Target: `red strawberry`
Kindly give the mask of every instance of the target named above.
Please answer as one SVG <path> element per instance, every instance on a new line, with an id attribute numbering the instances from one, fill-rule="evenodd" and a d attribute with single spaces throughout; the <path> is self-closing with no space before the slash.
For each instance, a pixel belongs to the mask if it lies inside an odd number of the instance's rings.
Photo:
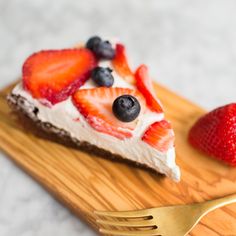
<path id="1" fill-rule="evenodd" d="M 191 129 L 189 133 L 189 142 L 196 148 L 206 153 L 207 154 L 225 162 L 233 166 L 236 166 L 236 102 L 228 105 L 218 108 L 208 113 L 199 119 L 194 125 Z"/>
<path id="2" fill-rule="evenodd" d="M 80 112 L 86 119 L 89 124 L 95 129 L 100 132 L 102 132 L 116 137 L 120 139 L 130 138 L 132 135 L 131 131 L 135 129 L 137 123 L 137 119 L 131 122 L 127 123 L 122 122 L 117 119 L 114 115 L 112 111 L 112 106 L 113 102 L 117 97 L 125 94 L 133 96 L 137 98 L 141 106 L 141 112 L 145 107 L 145 103 L 144 99 L 140 93 L 136 90 L 129 89 L 123 88 L 114 88 L 98 87 L 100 88 L 88 89 L 82 89 L 77 91 L 73 96 L 73 101 L 75 105 Z"/>
<path id="3" fill-rule="evenodd" d="M 34 98 L 41 99 L 46 99 L 53 104 L 57 103 L 64 100 L 78 89 L 88 79 L 90 75 L 90 71 L 95 67 L 97 63 L 95 58 L 92 52 L 84 48 L 74 49 L 55 50 L 41 51 L 30 56 L 25 62 L 23 66 L 23 84 L 25 89 L 29 91 Z"/>
<path id="4" fill-rule="evenodd" d="M 168 152 L 166 151 L 174 146 L 174 133 L 171 127 L 170 123 L 165 120 L 161 120 L 163 121 L 156 122 L 154 123 L 147 129 L 142 138 L 143 141 L 147 143 L 161 152 Z"/>
<path id="5" fill-rule="evenodd" d="M 148 74 L 148 70 L 147 66 L 143 65 L 140 65 L 136 71 L 135 75 L 136 81 L 136 85 L 138 89 L 144 96 L 146 100 L 146 102 L 150 109 L 155 112 L 162 113 L 163 111 L 160 101 L 156 98 L 153 87 L 151 78 L 150 78 Z"/>
<path id="6" fill-rule="evenodd" d="M 133 84 L 135 83 L 134 74 L 130 68 L 128 62 L 126 54 L 126 51 L 124 45 L 120 44 L 117 44 L 116 47 L 116 52 L 115 57 L 112 61 L 112 64 L 114 68 L 117 73 L 117 74 L 126 79 L 129 83 Z"/>

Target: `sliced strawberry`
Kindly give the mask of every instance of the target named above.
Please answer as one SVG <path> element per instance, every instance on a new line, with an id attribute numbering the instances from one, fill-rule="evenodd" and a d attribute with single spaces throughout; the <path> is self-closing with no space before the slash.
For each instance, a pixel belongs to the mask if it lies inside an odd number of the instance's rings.
<path id="1" fill-rule="evenodd" d="M 236 103 L 232 103 L 222 107 L 220 107 L 208 113 L 202 117 L 194 124 L 189 133 L 189 142 L 196 148 L 211 156 L 223 161 L 226 163 L 236 167 Z"/>
<path id="2" fill-rule="evenodd" d="M 112 61 L 112 64 L 117 74 L 119 75 L 128 81 L 129 83 L 134 84 L 135 84 L 134 74 L 130 68 L 128 62 L 126 54 L 126 51 L 124 45 L 120 44 L 116 44 L 116 52 L 115 57 Z"/>
<path id="3" fill-rule="evenodd" d="M 160 101 L 156 98 L 153 87 L 151 78 L 150 78 L 148 74 L 148 70 L 147 66 L 143 65 L 140 65 L 136 71 L 135 75 L 136 81 L 136 85 L 138 89 L 144 96 L 147 104 L 150 109 L 155 112 L 162 113 L 163 111 Z"/>
<path id="4" fill-rule="evenodd" d="M 97 62 L 92 52 L 84 48 L 74 49 L 55 50 L 41 51 L 30 56 L 25 62 L 23 66 L 23 84 L 25 89 L 29 91 L 34 98 L 41 99 L 45 99 L 49 101 L 53 104 L 57 103 L 64 100 L 73 93 L 81 86 L 85 83 L 85 81 L 89 78 L 91 70 L 96 66 Z"/>
<path id="5" fill-rule="evenodd" d="M 112 111 L 112 106 L 113 102 L 117 97 L 125 94 L 127 95 L 131 95 L 137 98 L 141 106 L 141 114 L 145 108 L 145 102 L 143 97 L 137 90 L 122 88 L 114 88 L 98 87 L 100 88 L 88 89 L 82 89 L 77 91 L 73 96 L 73 101 L 75 105 L 79 111 L 85 118 L 90 125 L 95 129 L 100 132 L 102 132 L 111 135 L 120 139 L 130 138 L 132 135 L 131 131 L 135 129 L 138 119 L 138 118 L 131 122 L 127 123 L 122 122 L 117 119 L 114 115 Z"/>
<path id="6" fill-rule="evenodd" d="M 142 138 L 143 141 L 147 143 L 161 152 L 168 152 L 166 151 L 174 146 L 174 133 L 171 127 L 170 123 L 165 120 L 161 120 L 163 121 L 156 122 L 154 123 L 147 129 Z"/>

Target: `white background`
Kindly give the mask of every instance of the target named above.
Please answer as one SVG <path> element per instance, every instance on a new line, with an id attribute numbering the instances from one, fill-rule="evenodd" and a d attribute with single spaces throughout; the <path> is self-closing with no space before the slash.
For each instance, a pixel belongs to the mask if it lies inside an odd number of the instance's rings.
<path id="1" fill-rule="evenodd" d="M 0 0 L 0 87 L 5 86 L 20 76 L 22 63 L 29 54 L 40 49 L 69 47 L 77 42 L 86 40 L 91 35 L 98 34 L 102 36 L 117 37 L 127 45 L 132 64 L 136 66 L 141 63 L 145 63 L 150 67 L 152 78 L 207 109 L 211 109 L 217 106 L 236 101 L 236 0 L 167 0 L 163 1 L 151 0 L 54 0 Z M 55 235 L 59 236 L 96 235 L 77 218 L 71 214 L 38 185 L 6 158 L 4 154 L 0 153 L 0 236 L 48 236 Z"/>

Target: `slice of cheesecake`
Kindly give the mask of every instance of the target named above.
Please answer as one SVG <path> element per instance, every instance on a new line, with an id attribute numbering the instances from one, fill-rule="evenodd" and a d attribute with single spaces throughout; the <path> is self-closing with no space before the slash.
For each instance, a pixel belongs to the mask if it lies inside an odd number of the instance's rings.
<path id="1" fill-rule="evenodd" d="M 176 181 L 180 181 L 180 169 L 175 163 L 174 132 L 169 122 L 165 120 L 162 106 L 154 93 L 151 80 L 148 75 L 148 71 L 145 65 L 139 66 L 133 73 L 128 64 L 125 48 L 122 44 L 105 41 L 98 37 L 91 37 L 84 47 L 59 50 L 51 50 L 41 51 L 30 56 L 23 65 L 22 80 L 8 96 L 8 101 L 12 108 L 20 115 L 24 115 L 25 119 L 59 141 L 67 144 L 69 142 L 86 151 L 108 157 L 120 159 L 126 159 L 134 163 L 148 167 L 171 178 Z"/>

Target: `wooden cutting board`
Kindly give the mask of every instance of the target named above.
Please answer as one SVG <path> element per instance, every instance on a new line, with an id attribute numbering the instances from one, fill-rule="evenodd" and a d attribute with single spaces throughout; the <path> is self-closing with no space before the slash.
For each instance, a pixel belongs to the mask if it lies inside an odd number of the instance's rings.
<path id="1" fill-rule="evenodd" d="M 165 177 L 134 167 L 121 163 L 117 163 L 87 154 L 34 136 L 29 130 L 24 130 L 17 123 L 10 111 L 5 99 L 7 93 L 11 90 L 12 85 L 0 92 L 0 148 L 6 152 L 10 158 L 76 214 L 90 224 L 97 231 L 93 210 L 128 210 L 188 203 L 199 202 L 229 194 L 236 193 L 236 169 L 226 166 L 195 151 L 187 142 L 187 134 L 190 127 L 197 118 L 204 113 L 202 109 L 163 87 L 155 84 L 155 89 L 165 108 L 167 117 L 172 122 L 176 135 L 177 163 L 180 167 L 182 172 L 182 179 L 180 183 L 175 183 Z M 236 235 L 236 203 L 219 209 L 205 216 L 189 235 L 196 236 Z"/>

